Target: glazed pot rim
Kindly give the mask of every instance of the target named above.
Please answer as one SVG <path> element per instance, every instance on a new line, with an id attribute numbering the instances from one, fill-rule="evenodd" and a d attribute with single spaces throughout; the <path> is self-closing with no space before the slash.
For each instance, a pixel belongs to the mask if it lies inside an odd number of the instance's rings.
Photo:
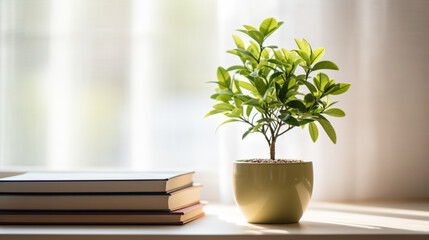
<path id="1" fill-rule="evenodd" d="M 233 164 L 239 164 L 256 165 L 282 165 L 299 164 L 312 164 L 312 161 L 295 162 L 285 163 L 266 163 L 248 162 L 243 162 L 251 159 L 244 159 L 242 160 L 235 160 L 234 159 Z"/>

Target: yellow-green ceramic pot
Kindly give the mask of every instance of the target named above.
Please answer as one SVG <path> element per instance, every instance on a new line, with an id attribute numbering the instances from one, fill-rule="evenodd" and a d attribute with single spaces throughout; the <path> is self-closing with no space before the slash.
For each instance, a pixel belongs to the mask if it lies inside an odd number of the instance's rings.
<path id="1" fill-rule="evenodd" d="M 308 205 L 312 194 L 313 184 L 313 167 L 312 162 L 284 163 L 275 164 L 265 163 L 250 163 L 242 161 L 235 161 L 233 164 L 233 185 L 236 201 L 249 223 L 295 223 L 299 221 Z"/>

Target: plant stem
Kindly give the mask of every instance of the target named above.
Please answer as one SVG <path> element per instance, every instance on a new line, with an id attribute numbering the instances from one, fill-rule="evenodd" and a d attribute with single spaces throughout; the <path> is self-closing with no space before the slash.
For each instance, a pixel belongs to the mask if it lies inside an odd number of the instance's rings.
<path id="1" fill-rule="evenodd" d="M 306 82 L 308 78 L 311 71 L 312 70 L 307 70 L 306 72 L 306 76 L 305 80 Z"/>
<path id="2" fill-rule="evenodd" d="M 262 44 L 259 45 L 260 49 L 258 60 L 258 63 L 260 63 L 260 58 L 261 60 L 262 51 L 264 50 L 264 46 L 263 48 Z"/>
<path id="3" fill-rule="evenodd" d="M 294 126 L 289 125 L 289 126 L 286 130 L 281 133 L 277 135 L 277 137 L 282 135 L 292 129 Z"/>
<path id="4" fill-rule="evenodd" d="M 273 136 L 270 146 L 270 158 L 271 160 L 275 160 L 275 146 L 277 137 Z"/>
<path id="5" fill-rule="evenodd" d="M 270 139 L 267 137 L 265 128 L 266 127 L 262 126 L 262 131 L 258 131 L 261 132 L 263 134 L 269 146 L 270 146 Z M 254 121 L 251 122 L 242 117 L 238 118 L 243 122 L 247 123 L 248 124 L 252 127 L 254 127 L 256 126 L 252 123 Z"/>
<path id="6" fill-rule="evenodd" d="M 265 126 L 262 126 L 262 132 L 261 132 L 263 135 L 268 145 L 269 146 L 270 146 L 270 142 L 269 138 L 268 138 L 266 133 L 267 129 L 265 129 Z"/>

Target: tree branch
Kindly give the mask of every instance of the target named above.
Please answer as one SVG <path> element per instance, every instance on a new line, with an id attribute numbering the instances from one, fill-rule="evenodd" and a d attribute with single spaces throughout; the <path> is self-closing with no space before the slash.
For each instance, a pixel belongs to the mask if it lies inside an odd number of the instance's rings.
<path id="1" fill-rule="evenodd" d="M 279 136 L 283 135 L 285 133 L 294 128 L 294 126 L 289 125 L 289 127 L 284 131 L 277 136 Z"/>

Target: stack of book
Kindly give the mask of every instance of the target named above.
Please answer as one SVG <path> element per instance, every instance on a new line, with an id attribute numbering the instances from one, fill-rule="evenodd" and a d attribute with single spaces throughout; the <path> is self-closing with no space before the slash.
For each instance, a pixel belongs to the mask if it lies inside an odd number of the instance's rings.
<path id="1" fill-rule="evenodd" d="M 162 172 L 157 173 L 129 172 L 125 173 L 77 172 L 28 172 L 24 173 L 16 173 L 11 176 L 0 178 L 0 224 L 184 224 L 204 215 L 203 209 L 204 203 L 200 202 L 200 185 L 193 183 L 193 172 Z"/>

